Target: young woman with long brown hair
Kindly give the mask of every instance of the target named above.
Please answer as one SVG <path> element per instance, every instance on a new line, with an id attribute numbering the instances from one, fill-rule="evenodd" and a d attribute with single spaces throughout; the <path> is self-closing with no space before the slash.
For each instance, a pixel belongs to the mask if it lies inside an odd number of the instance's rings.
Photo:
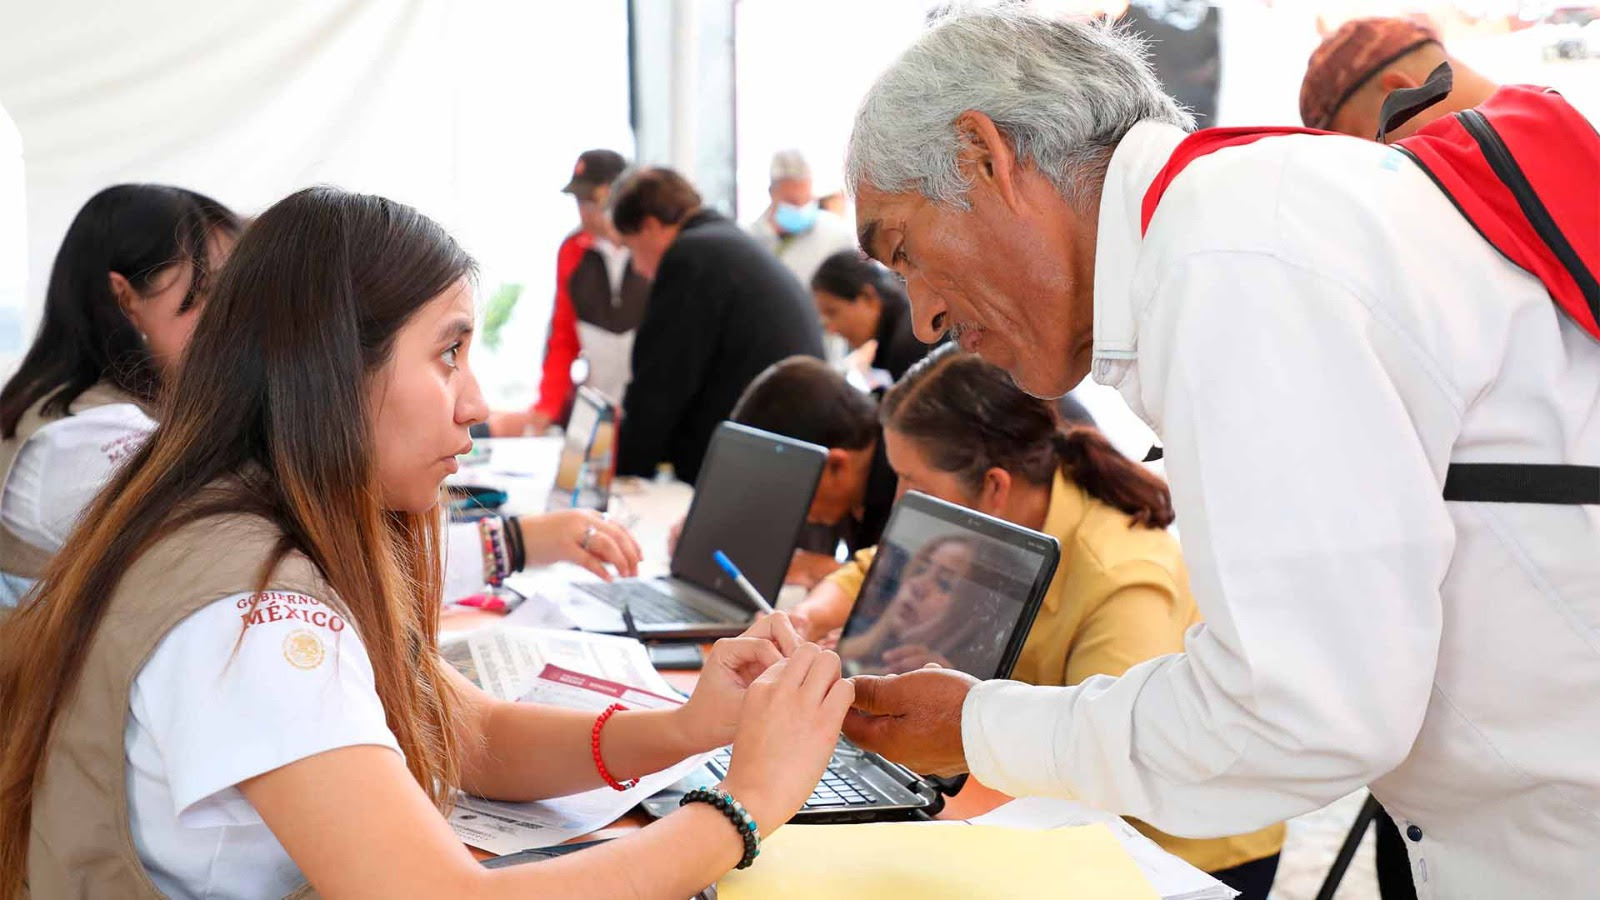
<path id="1" fill-rule="evenodd" d="M 798 642 L 786 618 L 776 614 L 713 650 L 696 692 L 681 709 L 593 715 L 489 699 L 437 655 L 440 562 L 438 489 L 487 411 L 470 367 L 472 262 L 439 226 L 399 203 L 322 188 L 287 197 L 254 222 L 218 279 L 154 433 L 93 504 L 29 598 L 0 630 L 0 896 L 276 897 L 309 883 L 324 897 L 587 895 L 680 898 L 699 890 L 757 849 L 746 818 L 766 833 L 786 820 L 808 795 L 827 762 L 852 693 L 835 656 Z M 694 803 L 632 836 L 546 864 L 488 871 L 476 865 L 440 813 L 456 788 L 513 801 L 560 795 L 655 771 L 731 740 L 737 753 L 723 788 L 743 805 Z"/>
<path id="2" fill-rule="evenodd" d="M 1094 427 L 1064 427 L 1055 403 L 1025 394 L 1001 368 L 947 345 L 912 368 L 885 397 L 880 408 L 886 450 L 902 491 L 916 490 L 1055 536 L 1063 547 L 1061 561 L 1011 678 L 1039 685 L 1071 685 L 1097 674 L 1116 675 L 1147 659 L 1182 650 L 1184 632 L 1200 620 L 1179 545 L 1166 529 L 1175 519 L 1166 483 L 1117 451 Z M 1285 832 L 1282 825 L 1245 835 L 1205 840 L 1180 838 L 1134 823 L 1164 847 L 1256 899 L 1267 897 Z M 859 591 L 870 556 L 861 556 L 819 586 L 796 611 L 804 633 L 819 636 L 843 624 Z M 921 664 L 922 660 L 902 660 L 899 671 Z"/>

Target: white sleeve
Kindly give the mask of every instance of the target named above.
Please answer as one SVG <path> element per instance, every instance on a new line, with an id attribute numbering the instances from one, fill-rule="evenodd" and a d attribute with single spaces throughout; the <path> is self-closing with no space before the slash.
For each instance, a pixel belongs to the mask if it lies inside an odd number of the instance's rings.
<path id="1" fill-rule="evenodd" d="M 471 595 L 483 592 L 487 587 L 484 577 L 484 557 L 480 530 L 477 523 L 447 523 L 444 546 L 445 570 L 443 585 L 443 597 L 446 602 L 452 602 Z"/>
<path id="2" fill-rule="evenodd" d="M 973 690 L 962 713 L 969 768 L 978 779 L 1012 795 L 1067 794 L 1185 836 L 1215 836 L 1251 830 L 1318 807 L 1391 770 L 1409 752 L 1427 709 L 1441 636 L 1441 586 L 1454 545 L 1454 531 L 1440 494 L 1452 434 L 1438 425 L 1420 431 L 1389 371 L 1405 340 L 1345 289 L 1265 255 L 1232 254 L 1192 259 L 1166 275 L 1140 331 L 1142 396 L 1161 429 L 1193 589 L 1206 622 L 1188 633 L 1184 651 L 1135 666 L 1119 679 L 1100 676 L 1068 689 L 995 682 Z"/>
<path id="3" fill-rule="evenodd" d="M 399 751 L 376 692 L 372 667 L 361 641 L 345 620 L 319 601 L 305 595 L 267 592 L 251 610 L 252 594 L 241 594 L 217 601 L 186 618 L 165 637 L 136 678 L 131 695 L 132 717 L 153 739 L 162 760 L 176 815 L 184 827 L 205 827 L 260 822 L 259 817 L 235 786 L 243 781 L 322 752 L 353 745 L 380 745 Z"/>
<path id="4" fill-rule="evenodd" d="M 51 552 L 59 550 L 85 510 L 124 460 L 138 449 L 157 425 L 133 404 L 113 404 L 88 410 L 45 425 L 19 449 L 0 501 L 0 514 L 7 528 L 31 544 Z"/>

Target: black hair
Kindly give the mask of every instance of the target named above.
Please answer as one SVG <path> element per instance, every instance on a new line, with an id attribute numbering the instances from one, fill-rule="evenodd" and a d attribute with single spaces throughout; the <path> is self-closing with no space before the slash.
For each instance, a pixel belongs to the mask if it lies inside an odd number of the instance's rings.
<path id="1" fill-rule="evenodd" d="M 618 232 L 624 235 L 636 234 L 642 228 L 645 217 L 654 218 L 663 225 L 676 225 L 702 206 L 702 198 L 686 178 L 672 169 L 651 166 L 625 176 L 614 188 L 610 203 L 612 221 Z"/>
<path id="2" fill-rule="evenodd" d="M 858 450 L 873 446 L 879 435 L 875 404 L 871 397 L 853 387 L 838 373 L 821 361 L 809 356 L 794 356 L 774 364 L 755 378 L 742 394 L 731 415 L 732 420 L 741 424 L 830 448 Z"/>
<path id="3" fill-rule="evenodd" d="M 872 286 L 886 306 L 908 308 L 909 304 L 903 282 L 895 273 L 873 260 L 854 250 L 843 250 L 832 254 L 823 261 L 812 277 L 811 286 L 813 290 L 822 291 L 854 303 L 866 286 Z"/>
<path id="4" fill-rule="evenodd" d="M 1093 497 L 1126 513 L 1138 527 L 1165 528 L 1175 520 L 1169 488 L 1164 481 L 1115 449 L 1096 427 L 1080 425 L 1065 427 L 1055 403 L 1023 392 L 1003 369 L 948 344 L 914 365 L 886 395 L 881 408 L 882 425 L 915 440 L 934 468 L 957 475 L 969 490 L 977 491 L 988 469 L 998 467 L 1032 484 L 1049 485 L 1059 470 Z"/>
<path id="5" fill-rule="evenodd" d="M 22 416 L 42 399 L 45 416 L 63 414 L 82 393 L 103 379 L 142 401 L 153 401 L 161 383 L 142 339 L 120 309 L 108 276 L 118 272 L 139 292 L 147 290 L 156 274 L 177 263 L 191 266 L 194 274 L 180 309 L 187 310 L 207 294 L 210 279 L 208 240 L 214 232 L 234 236 L 242 229 L 240 218 L 216 200 L 186 189 L 157 184 L 123 184 L 101 190 L 86 203 L 71 222 L 51 270 L 40 327 L 19 368 L 0 392 L 0 436 L 12 437 Z"/>

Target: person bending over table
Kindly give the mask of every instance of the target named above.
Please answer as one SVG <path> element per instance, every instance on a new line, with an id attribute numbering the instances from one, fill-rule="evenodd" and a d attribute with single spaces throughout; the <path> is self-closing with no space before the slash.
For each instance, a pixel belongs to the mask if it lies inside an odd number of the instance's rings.
<path id="1" fill-rule="evenodd" d="M 593 714 L 490 699 L 439 658 L 439 487 L 487 410 L 470 366 L 473 262 L 441 228 L 412 209 L 384 199 L 317 187 L 285 198 L 253 223 L 219 277 L 159 426 L 95 501 L 28 599 L 0 628 L 0 896 L 278 897 L 308 885 L 325 897 L 689 896 L 756 853 L 760 840 L 797 810 L 823 772 L 853 693 L 836 656 L 799 641 L 786 617 L 774 614 L 714 648 L 694 694 L 682 708 Z M 488 871 L 477 864 L 441 815 L 457 789 L 499 799 L 528 800 L 615 785 L 732 741 L 735 759 L 721 790 L 624 839 L 547 863 Z"/>
<path id="2" fill-rule="evenodd" d="M 840 566 L 832 554 L 841 541 L 853 553 L 877 543 L 895 500 L 896 480 L 882 448 L 875 398 L 851 386 L 843 376 L 818 359 L 796 355 L 767 368 L 746 389 L 731 413 L 731 421 L 828 448 L 828 457 L 806 519 L 807 527 L 788 573 L 787 582 L 811 588 Z"/>
<path id="3" fill-rule="evenodd" d="M 1073 685 L 1097 675 L 1119 675 L 1137 663 L 1182 649 L 1185 630 L 1201 621 L 1178 543 L 1165 528 L 1174 521 L 1170 496 L 1162 480 L 1117 452 L 1097 430 L 1083 425 L 1064 429 L 1055 403 L 1024 394 L 1001 368 L 947 344 L 913 367 L 885 397 L 881 409 L 885 445 L 902 491 L 915 490 L 1052 535 L 1062 543 L 1062 559 L 1011 677 L 1035 685 Z M 1253 898 L 1265 898 L 1274 877 L 1285 830 L 1282 823 L 1241 835 L 1198 840 L 1176 837 L 1133 819 L 1133 824 L 1163 847 Z M 873 554 L 869 550 L 819 586 L 794 612 L 803 634 L 817 638 L 843 625 L 856 601 Z M 958 548 L 946 547 L 929 558 L 921 594 L 946 599 L 938 573 L 966 564 Z M 905 673 L 930 662 L 949 667 L 952 661 L 932 654 L 889 661 L 883 671 Z M 842 656 L 853 659 L 855 648 L 845 646 L 873 635 L 877 628 L 841 643 Z M 947 601 L 924 603 L 955 609 L 961 604 Z M 880 621 L 894 617 L 893 604 Z"/>

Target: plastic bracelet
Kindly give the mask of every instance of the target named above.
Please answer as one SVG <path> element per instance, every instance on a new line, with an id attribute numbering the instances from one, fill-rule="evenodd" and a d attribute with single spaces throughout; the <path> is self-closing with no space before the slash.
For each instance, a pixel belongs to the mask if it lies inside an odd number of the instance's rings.
<path id="1" fill-rule="evenodd" d="M 603 761 L 600 748 L 600 740 L 601 732 L 605 724 L 616 712 L 626 710 L 625 706 L 614 703 L 597 717 L 591 732 L 591 746 L 593 758 L 598 771 L 604 782 L 614 790 L 619 792 L 627 790 L 638 784 L 638 779 L 634 779 L 624 782 L 619 782 L 610 774 Z"/>
<path id="2" fill-rule="evenodd" d="M 505 536 L 509 551 L 510 572 L 520 572 L 526 567 L 526 551 L 520 518 L 516 516 L 508 516 L 503 519 Z"/>
<path id="3" fill-rule="evenodd" d="M 485 573 L 484 579 L 487 584 L 498 587 L 510 573 L 509 562 L 509 554 L 506 548 L 504 526 L 500 519 L 493 517 L 487 517 L 479 521 L 479 528 L 484 547 Z"/>
<path id="4" fill-rule="evenodd" d="M 707 803 L 723 813 L 738 831 L 744 845 L 744 854 L 735 869 L 747 869 L 760 854 L 760 837 L 757 823 L 744 807 L 728 792 L 720 788 L 696 788 L 686 793 L 680 800 L 680 806 L 695 802 Z"/>

